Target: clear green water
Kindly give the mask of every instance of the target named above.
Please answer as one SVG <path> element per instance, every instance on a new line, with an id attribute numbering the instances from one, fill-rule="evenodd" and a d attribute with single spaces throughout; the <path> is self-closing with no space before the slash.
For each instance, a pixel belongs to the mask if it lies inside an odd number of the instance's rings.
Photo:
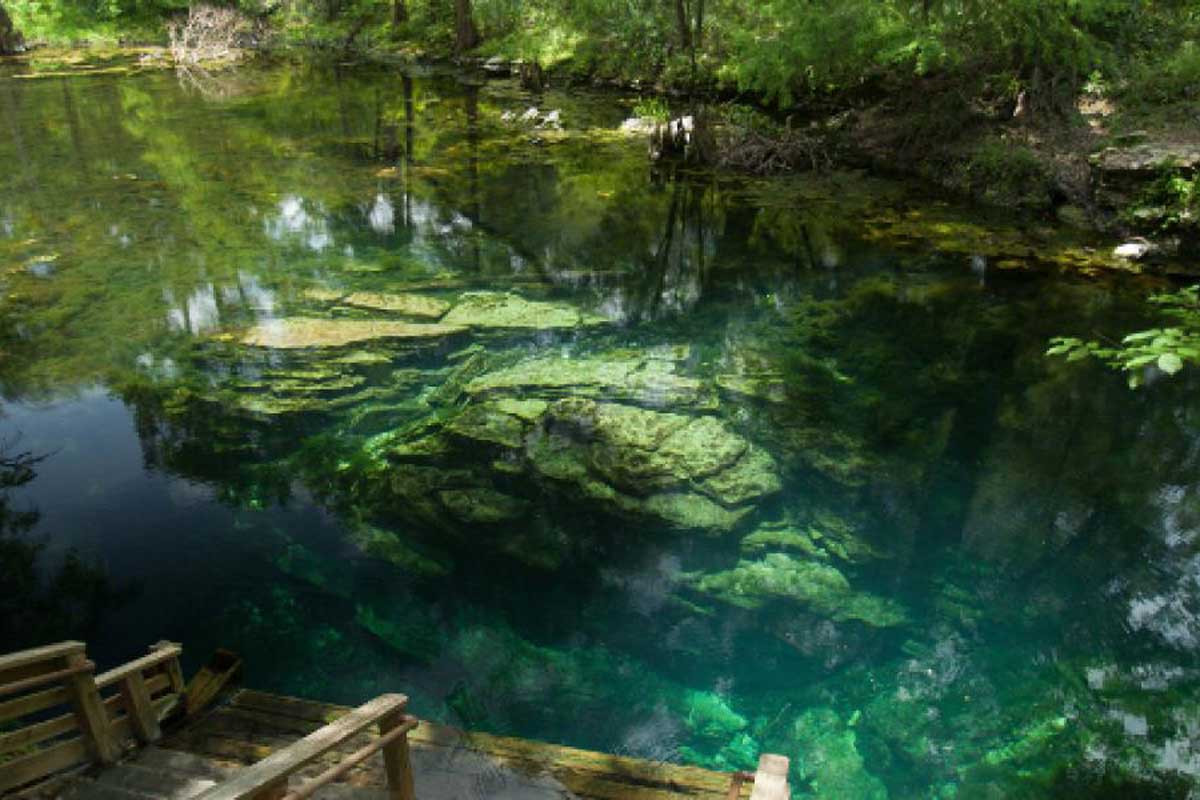
<path id="1" fill-rule="evenodd" d="M 65 635 L 87 637 L 102 664 L 129 658 L 158 637 L 184 641 L 192 668 L 217 645 L 241 651 L 255 687 L 348 703 L 402 689 L 421 715 L 479 729 L 722 769 L 751 767 L 760 751 L 790 755 L 798 798 L 1191 797 L 1200 771 L 1200 509 L 1196 381 L 1186 374 L 1131 393 L 1120 376 L 1041 356 L 1053 334 L 1116 335 L 1148 320 L 1139 281 L 1072 277 L 1059 268 L 1082 251 L 1063 234 L 922 198 L 899 186 L 853 176 L 756 182 L 651 167 L 641 142 L 615 133 L 628 107 L 619 96 L 556 93 L 534 100 L 504 82 L 471 87 L 450 76 L 274 68 L 183 84 L 172 75 L 0 81 L 0 380 L 6 450 L 44 454 L 33 479 L 4 493 L 2 650 Z M 419 295 L 469 326 L 420 339 L 366 341 L 341 349 L 280 350 L 238 343 L 257 324 L 294 318 L 431 321 L 365 306 L 352 292 Z M 564 132 L 524 130 L 501 119 L 534 103 L 563 110 Z M 90 566 L 60 574 L 68 552 Z M 46 600 L 52 580 L 70 602 Z"/>

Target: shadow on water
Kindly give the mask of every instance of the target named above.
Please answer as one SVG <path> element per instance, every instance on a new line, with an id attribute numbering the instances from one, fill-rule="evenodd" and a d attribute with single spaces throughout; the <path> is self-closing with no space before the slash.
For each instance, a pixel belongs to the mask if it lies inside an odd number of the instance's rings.
<path id="1" fill-rule="evenodd" d="M 256 687 L 351 703 L 402 686 L 422 714 L 492 731 L 725 769 L 752 767 L 761 751 L 788 753 L 804 797 L 1057 796 L 1143 791 L 1168 798 L 1200 772 L 1196 649 L 1200 628 L 1195 386 L 1186 374 L 1133 394 L 1119 377 L 1042 357 L 1051 335 L 1120 332 L 1146 319 L 1140 279 L 1085 280 L 1045 269 L 1060 254 L 1086 252 L 1067 235 L 965 210 L 857 174 L 760 181 L 647 164 L 643 143 L 617 132 L 625 110 L 614 98 L 550 91 L 536 100 L 506 81 L 475 85 L 453 75 L 281 69 L 208 76 L 0 82 L 8 129 L 0 157 L 18 167 L 0 177 L 1 390 L 56 457 L 42 464 L 49 488 L 22 487 L 56 518 L 10 517 L 23 536 L 53 532 L 104 556 L 115 579 L 138 581 L 140 602 L 107 608 L 96 651 L 150 637 L 180 638 L 196 660 L 217 645 L 242 651 Z M 2 619 L 20 642 L 44 638 L 21 600 Z M 87 616 L 113 604 L 84 570 L 75 608 Z M 336 347 L 319 346 L 357 325 L 394 326 Z M 31 576 L 38 547 L 24 544 L 3 560 Z"/>

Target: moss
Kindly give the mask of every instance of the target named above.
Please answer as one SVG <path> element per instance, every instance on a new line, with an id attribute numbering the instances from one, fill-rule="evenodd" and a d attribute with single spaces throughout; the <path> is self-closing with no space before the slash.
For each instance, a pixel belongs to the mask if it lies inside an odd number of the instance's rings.
<path id="1" fill-rule="evenodd" d="M 710 406 L 711 402 L 699 380 L 678 374 L 679 365 L 686 356 L 686 350 L 673 349 L 662 351 L 643 351 L 629 350 L 609 351 L 581 358 L 556 355 L 528 359 L 505 369 L 495 370 L 479 376 L 466 385 L 466 392 L 474 396 L 513 393 L 551 398 L 568 397 L 585 397 L 595 399 L 621 400 L 655 406 L 676 408 Z"/>
<path id="2" fill-rule="evenodd" d="M 450 513 L 464 523 L 491 524 L 519 519 L 529 512 L 529 502 L 488 488 L 465 489 L 444 490 L 438 493 L 438 497 Z"/>
<path id="3" fill-rule="evenodd" d="M 892 601 L 866 593 L 854 591 L 844 574 L 829 564 L 803 560 L 781 553 L 770 553 L 756 561 L 741 560 L 735 568 L 723 572 L 690 576 L 690 581 L 696 590 L 742 608 L 759 609 L 772 602 L 794 602 L 836 621 L 857 620 L 873 627 L 884 628 L 902 624 L 907 619 L 903 610 Z"/>
<path id="4" fill-rule="evenodd" d="M 236 339 L 242 345 L 272 349 L 335 348 L 363 342 L 385 340 L 420 340 L 444 338 L 465 332 L 466 328 L 447 324 L 420 324 L 394 321 L 304 318 L 290 318 L 258 323 Z"/>
<path id="5" fill-rule="evenodd" d="M 585 313 L 566 304 L 527 300 L 513 293 L 490 292 L 470 292 L 462 294 L 457 303 L 442 320 L 445 325 L 495 329 L 533 329 L 542 330 L 602 325 L 609 322 L 602 317 Z"/>
<path id="6" fill-rule="evenodd" d="M 435 577 L 449 574 L 451 567 L 448 558 L 443 555 L 432 556 L 425 553 L 409 544 L 395 532 L 366 524 L 362 524 L 353 528 L 348 535 L 349 540 L 365 554 L 388 562 L 406 572 L 427 577 Z"/>

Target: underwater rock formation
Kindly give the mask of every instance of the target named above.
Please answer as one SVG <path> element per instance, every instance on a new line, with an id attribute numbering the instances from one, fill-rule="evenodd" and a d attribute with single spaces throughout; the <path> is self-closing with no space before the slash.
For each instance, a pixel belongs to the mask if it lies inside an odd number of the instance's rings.
<path id="1" fill-rule="evenodd" d="M 602 317 L 582 312 L 568 304 L 527 300 L 516 294 L 501 292 L 480 291 L 463 293 L 457 303 L 442 320 L 444 324 L 477 328 L 514 329 L 532 329 L 543 330 L 607 324 L 608 320 Z"/>
<path id="2" fill-rule="evenodd" d="M 273 349 L 335 348 L 358 343 L 381 340 L 421 340 L 441 338 L 465 332 L 466 328 L 450 324 L 423 324 L 384 320 L 330 319 L 296 317 L 262 322 L 245 332 L 238 340 L 241 345 Z"/>
<path id="3" fill-rule="evenodd" d="M 304 298 L 322 303 L 338 303 L 353 307 L 433 320 L 441 319 L 451 307 L 451 303 L 442 299 L 414 293 L 384 293 L 359 291 L 347 293 L 324 289 L 311 289 L 304 293 Z"/>
<path id="4" fill-rule="evenodd" d="M 573 358 L 556 355 L 528 359 L 510 367 L 489 372 L 469 382 L 464 391 L 473 396 L 487 396 L 502 393 L 534 394 L 544 397 L 582 397 L 620 401 L 653 407 L 715 407 L 715 399 L 705 392 L 701 381 L 679 374 L 679 366 L 690 358 L 690 348 L 686 346 L 668 346 L 637 350 L 608 351 L 596 355 Z"/>
<path id="5" fill-rule="evenodd" d="M 784 601 L 798 604 L 834 621 L 856 620 L 873 627 L 881 628 L 899 625 L 907 620 L 904 611 L 892 601 L 866 593 L 854 591 L 844 574 L 832 565 L 801 559 L 782 553 L 770 553 L 756 561 L 742 560 L 731 570 L 694 576 L 691 582 L 695 590 L 734 605 L 749 609 L 759 609 L 774 601 Z"/>

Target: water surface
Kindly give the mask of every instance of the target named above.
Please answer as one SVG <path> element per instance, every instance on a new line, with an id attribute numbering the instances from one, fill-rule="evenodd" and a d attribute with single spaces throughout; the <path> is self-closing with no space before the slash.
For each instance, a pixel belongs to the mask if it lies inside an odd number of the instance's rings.
<path id="1" fill-rule="evenodd" d="M 948 204 L 909 188 L 850 174 L 760 181 L 649 164 L 642 141 L 618 133 L 628 99 L 569 91 L 532 98 L 505 81 L 478 85 L 449 74 L 283 68 L 189 77 L 0 78 L 0 353 L 5 451 L 38 454 L 34 479 L 6 493 L 5 571 L 32 562 L 44 588 L 14 581 L 3 628 L 15 647 L 63 635 L 86 637 L 101 664 L 128 659 L 159 637 L 183 641 L 191 668 L 218 645 L 244 654 L 250 686 L 350 704 L 401 689 L 421 715 L 483 730 L 722 769 L 751 768 L 762 751 L 790 755 L 797 797 L 1187 797 L 1200 773 L 1200 563 L 1196 386 L 1187 374 L 1131 392 L 1120 375 L 1042 357 L 1051 335 L 1117 336 L 1150 318 L 1139 279 L 1085 278 L 1062 270 L 1098 245 L 1055 229 Z M 262 347 L 294 320 L 464 323 L 431 335 L 308 349 Z M 531 106 L 561 110 L 563 130 L 511 121 Z M 47 601 L 52 580 L 68 602 Z"/>

